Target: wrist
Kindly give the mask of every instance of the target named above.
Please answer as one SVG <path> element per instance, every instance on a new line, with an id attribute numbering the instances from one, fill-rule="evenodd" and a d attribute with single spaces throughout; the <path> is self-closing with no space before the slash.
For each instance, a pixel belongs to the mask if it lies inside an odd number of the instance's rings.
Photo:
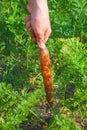
<path id="1" fill-rule="evenodd" d="M 47 9 L 48 10 L 47 0 L 29 0 L 29 3 L 28 3 L 31 9 L 31 11 L 35 10 L 36 9 Z"/>

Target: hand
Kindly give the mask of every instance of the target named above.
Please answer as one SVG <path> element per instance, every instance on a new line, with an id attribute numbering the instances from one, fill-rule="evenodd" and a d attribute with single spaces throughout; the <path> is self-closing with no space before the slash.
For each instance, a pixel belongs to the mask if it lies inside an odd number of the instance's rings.
<path id="1" fill-rule="evenodd" d="M 26 27 L 29 32 L 31 36 L 34 41 L 35 42 L 39 45 L 37 46 L 41 46 L 42 43 L 46 43 L 46 42 L 48 39 L 51 33 L 51 29 L 49 17 L 47 2 L 46 0 L 29 0 L 29 2 L 27 8 L 27 9 L 30 14 L 30 15 L 26 17 L 25 21 L 26 23 Z"/>

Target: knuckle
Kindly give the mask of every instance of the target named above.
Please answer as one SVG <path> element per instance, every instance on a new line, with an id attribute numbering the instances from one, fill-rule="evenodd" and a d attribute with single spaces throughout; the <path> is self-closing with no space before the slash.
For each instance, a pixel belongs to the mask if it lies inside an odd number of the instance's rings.
<path id="1" fill-rule="evenodd" d="M 38 39 L 39 37 L 41 39 L 43 36 L 43 32 L 37 32 Z"/>

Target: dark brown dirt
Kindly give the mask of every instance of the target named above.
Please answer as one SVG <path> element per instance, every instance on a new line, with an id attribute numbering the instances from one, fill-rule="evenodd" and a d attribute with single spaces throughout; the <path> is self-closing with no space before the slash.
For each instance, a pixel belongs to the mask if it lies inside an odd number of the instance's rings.
<path id="1" fill-rule="evenodd" d="M 39 127 L 36 123 L 36 125 L 28 126 L 23 125 L 20 127 L 24 130 L 43 130 L 42 126 L 40 124 Z"/>
<path id="2" fill-rule="evenodd" d="M 87 130 L 87 118 L 84 118 L 82 122 L 82 127 L 85 129 L 83 130 Z"/>
<path id="3" fill-rule="evenodd" d="M 51 112 L 49 107 L 48 106 L 44 101 L 43 103 L 41 103 L 36 106 L 37 112 L 36 114 L 41 118 L 39 119 L 36 118 L 35 121 L 32 122 L 28 124 L 22 124 L 21 126 L 22 130 L 47 130 L 47 122 L 48 124 L 50 120 L 53 116 L 52 112 Z M 83 119 L 82 124 L 80 121 L 78 117 L 76 116 L 72 118 L 74 118 L 75 119 L 76 125 L 81 126 L 83 126 L 81 127 L 85 130 L 87 130 L 87 118 Z M 60 100 L 56 99 L 54 103 L 54 107 L 55 105 L 55 104 Z"/>
<path id="4" fill-rule="evenodd" d="M 27 125 L 23 124 L 21 126 L 22 129 L 25 130 L 48 130 L 46 129 L 47 125 L 47 122 L 48 124 L 50 120 L 53 116 L 53 115 L 49 107 L 46 103 L 47 102 L 43 102 L 39 104 L 36 106 L 36 109 L 37 113 L 35 114 L 39 115 L 40 119 L 37 119 L 36 117 L 35 122 L 32 122 Z M 57 99 L 56 99 L 53 108 L 55 105 L 59 100 Z"/>

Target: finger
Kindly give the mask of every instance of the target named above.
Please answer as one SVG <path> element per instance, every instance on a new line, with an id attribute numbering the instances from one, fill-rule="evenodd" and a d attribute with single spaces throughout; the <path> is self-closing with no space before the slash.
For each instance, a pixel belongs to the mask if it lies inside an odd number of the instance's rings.
<path id="1" fill-rule="evenodd" d="M 35 44 L 38 44 L 36 42 L 36 38 L 34 36 L 32 39 Z"/>
<path id="2" fill-rule="evenodd" d="M 27 7 L 27 11 L 30 13 L 31 13 L 31 9 L 28 3 Z"/>
<path id="3" fill-rule="evenodd" d="M 33 31 L 31 27 L 28 29 L 28 30 L 31 37 L 33 38 L 35 36 Z"/>
<path id="4" fill-rule="evenodd" d="M 25 21 L 26 23 L 31 20 L 31 15 L 29 15 L 25 17 Z"/>
<path id="5" fill-rule="evenodd" d="M 34 32 L 30 26 L 29 30 L 28 30 L 31 37 L 34 42 L 36 43 L 36 38 Z"/>
<path id="6" fill-rule="evenodd" d="M 26 24 L 26 29 L 28 30 L 31 26 L 31 22 L 29 20 Z"/>
<path id="7" fill-rule="evenodd" d="M 51 30 L 46 30 L 44 36 L 44 42 L 46 43 L 47 42 L 49 37 L 51 33 Z"/>
<path id="8" fill-rule="evenodd" d="M 42 33 L 43 34 L 36 35 L 36 41 L 39 47 L 41 47 L 43 45 L 44 41 L 44 34 Z"/>

